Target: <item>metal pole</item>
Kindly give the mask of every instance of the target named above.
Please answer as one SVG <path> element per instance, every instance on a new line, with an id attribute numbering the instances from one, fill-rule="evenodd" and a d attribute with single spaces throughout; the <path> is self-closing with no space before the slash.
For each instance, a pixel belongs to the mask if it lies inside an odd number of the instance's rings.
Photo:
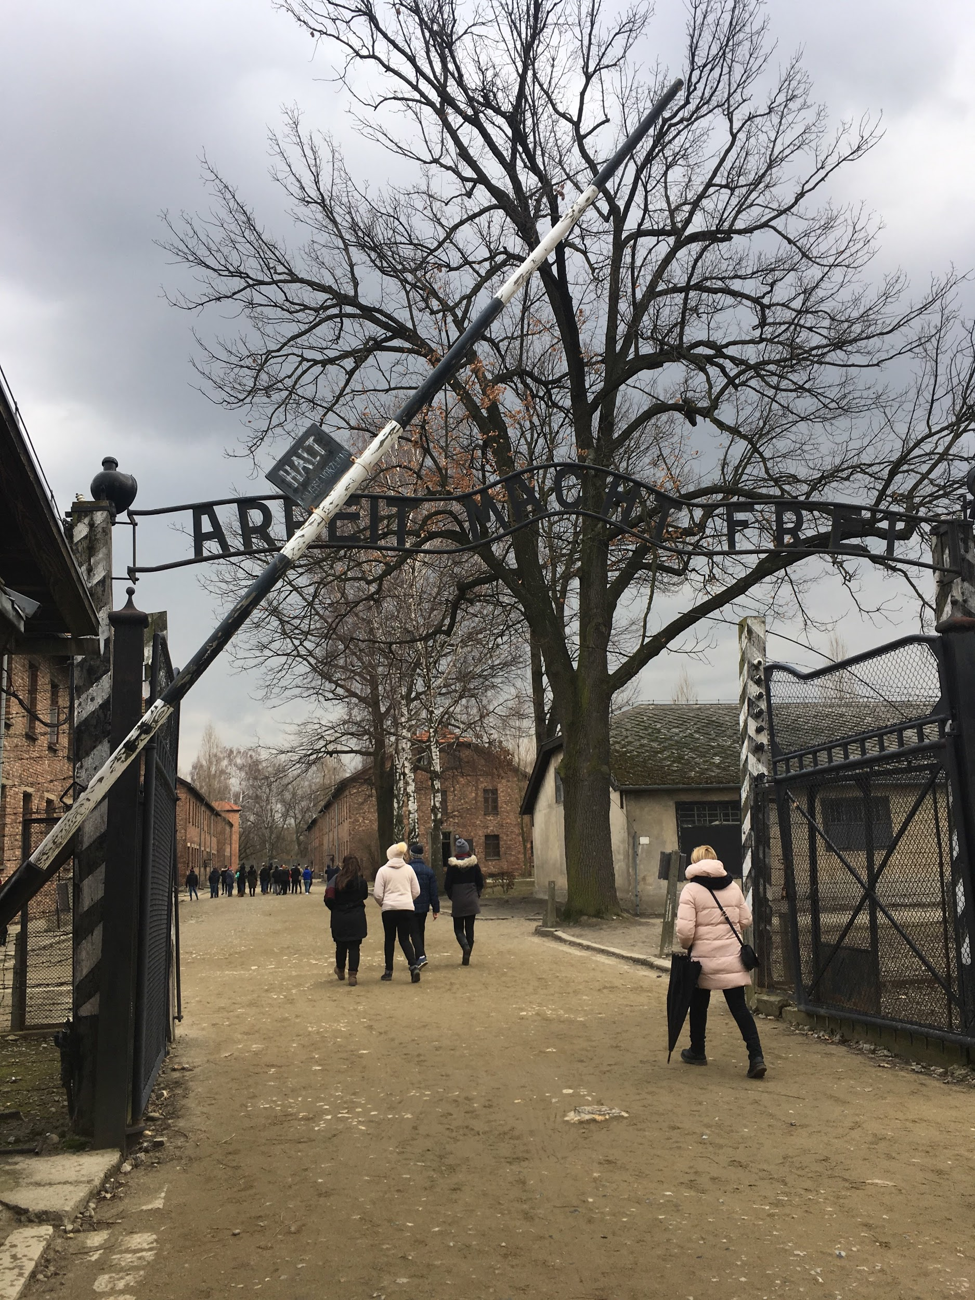
<path id="1" fill-rule="evenodd" d="M 71 837 L 153 735 L 165 723 L 177 705 L 277 583 L 320 535 L 345 502 L 367 482 L 389 449 L 419 413 L 463 365 L 473 345 L 485 336 L 491 324 L 578 222 L 606 184 L 639 145 L 683 87 L 683 80 L 675 81 L 560 220 L 504 284 L 416 390 L 279 551 L 115 751 L 37 850 L 0 887 L 0 926 L 7 922 L 46 880 L 48 866 L 63 843 Z"/>

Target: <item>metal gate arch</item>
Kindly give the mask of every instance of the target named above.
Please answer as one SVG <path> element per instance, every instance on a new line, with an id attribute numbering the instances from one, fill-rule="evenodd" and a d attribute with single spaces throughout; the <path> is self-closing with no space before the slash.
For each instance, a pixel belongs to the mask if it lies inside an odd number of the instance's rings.
<path id="1" fill-rule="evenodd" d="M 771 754 L 767 792 L 775 801 L 777 818 L 769 823 L 766 850 L 783 867 L 789 953 L 785 955 L 800 1009 L 917 1031 L 949 1041 L 975 1044 L 975 983 L 972 960 L 972 818 L 975 789 L 973 704 L 975 627 L 951 626 L 938 636 L 911 636 L 809 673 L 781 664 L 768 664 L 766 683 Z"/>

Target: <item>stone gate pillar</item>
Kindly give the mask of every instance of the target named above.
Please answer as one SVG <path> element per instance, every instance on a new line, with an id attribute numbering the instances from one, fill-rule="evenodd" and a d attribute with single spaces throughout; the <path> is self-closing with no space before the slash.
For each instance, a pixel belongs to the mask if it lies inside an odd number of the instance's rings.
<path id="1" fill-rule="evenodd" d="M 932 531 L 931 542 L 932 557 L 935 568 L 935 613 L 937 624 L 954 617 L 975 617 L 975 541 L 972 524 L 969 520 L 951 519 L 936 525 Z"/>
<path id="2" fill-rule="evenodd" d="M 74 501 L 67 527 L 68 539 L 99 616 L 100 653 L 73 659 L 74 693 L 74 727 L 73 744 L 75 781 L 85 787 L 110 754 L 111 716 L 111 642 L 109 616 L 112 606 L 112 511 L 107 501 Z M 105 800 L 94 810 L 77 833 L 74 860 L 73 900 L 72 1123 L 77 1132 L 90 1134 L 93 1130 L 93 1085 L 96 1057 L 102 946 L 102 922 L 108 806 Z"/>

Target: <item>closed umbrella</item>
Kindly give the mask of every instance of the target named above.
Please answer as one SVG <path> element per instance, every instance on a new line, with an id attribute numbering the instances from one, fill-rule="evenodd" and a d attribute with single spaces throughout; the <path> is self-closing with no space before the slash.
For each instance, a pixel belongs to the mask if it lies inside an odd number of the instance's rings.
<path id="1" fill-rule="evenodd" d="M 672 955 L 670 977 L 667 995 L 668 1047 L 668 1063 L 679 1038 L 690 1007 L 692 991 L 696 987 L 702 967 L 700 962 L 693 960 L 689 952 L 674 952 Z"/>

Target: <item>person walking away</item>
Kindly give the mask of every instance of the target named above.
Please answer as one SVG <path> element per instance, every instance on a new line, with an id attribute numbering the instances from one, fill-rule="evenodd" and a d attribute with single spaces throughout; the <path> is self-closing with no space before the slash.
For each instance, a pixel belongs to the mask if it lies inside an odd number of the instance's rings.
<path id="1" fill-rule="evenodd" d="M 237 896 L 244 896 L 246 889 L 246 870 L 242 864 L 236 872 Z"/>
<path id="2" fill-rule="evenodd" d="M 681 1051 L 681 1060 L 690 1065 L 707 1066 L 705 1041 L 710 991 L 720 989 L 743 1037 L 749 1058 L 748 1078 L 763 1078 L 767 1070 L 755 1020 L 746 1003 L 745 990 L 751 983 L 751 974 L 742 966 L 739 936 L 753 919 L 739 884 L 728 874 L 711 846 L 704 845 L 694 849 L 685 874 L 687 881 L 680 895 L 676 924 L 677 940 L 702 967 L 697 986 L 692 992 L 690 1018 L 691 1047 Z"/>
<path id="3" fill-rule="evenodd" d="M 306 895 L 310 893 L 313 875 L 310 865 L 306 865 L 302 873 L 302 880 L 304 884 L 304 891 Z"/>
<path id="4" fill-rule="evenodd" d="M 258 871 L 253 863 L 248 867 L 246 876 L 250 897 L 255 896 L 256 888 L 258 880 Z"/>
<path id="5" fill-rule="evenodd" d="M 296 895 L 301 892 L 301 868 L 295 863 L 290 870 L 291 892 Z"/>
<path id="6" fill-rule="evenodd" d="M 199 878 L 194 868 L 191 868 L 187 874 L 186 879 L 186 884 L 189 900 L 196 899 L 198 902 L 199 896 L 198 892 Z"/>
<path id="7" fill-rule="evenodd" d="M 229 897 L 233 897 L 234 893 L 234 872 L 228 867 L 224 871 L 223 876 L 225 896 Z"/>
<path id="8" fill-rule="evenodd" d="M 271 868 L 270 864 L 266 863 L 261 868 L 259 874 L 259 878 L 262 895 L 267 894 L 269 890 L 270 886 Z"/>
<path id="9" fill-rule="evenodd" d="M 455 856 L 448 859 L 448 866 L 445 874 L 444 889 L 450 902 L 455 936 L 462 950 L 462 965 L 469 966 L 474 940 L 474 926 L 476 917 L 480 910 L 479 899 L 484 887 L 484 878 L 476 857 L 465 840 L 457 839 L 455 843 Z"/>
<path id="10" fill-rule="evenodd" d="M 416 842 L 409 846 L 410 859 L 409 863 L 417 877 L 420 888 L 420 892 L 414 903 L 415 920 L 415 944 L 418 966 L 427 965 L 427 958 L 425 950 L 425 927 L 428 915 L 432 910 L 434 921 L 438 917 L 440 909 L 436 875 L 430 866 L 424 862 L 424 847 Z"/>
<path id="11" fill-rule="evenodd" d="M 335 975 L 341 981 L 346 979 L 346 963 L 348 963 L 348 982 L 351 988 L 356 986 L 359 967 L 361 942 L 367 935 L 367 921 L 365 903 L 368 893 L 368 885 L 361 871 L 359 860 L 355 855 L 346 855 L 341 868 L 326 889 L 325 903 L 329 910 L 331 934 L 336 947 Z"/>
<path id="12" fill-rule="evenodd" d="M 214 865 L 210 871 L 208 876 L 208 880 L 210 887 L 210 894 L 211 898 L 215 898 L 219 897 L 219 891 L 221 878 L 220 873 Z"/>
<path id="13" fill-rule="evenodd" d="M 399 842 L 387 848 L 387 862 L 378 871 L 374 885 L 374 898 L 381 907 L 384 932 L 385 969 L 381 979 L 386 982 L 392 979 L 395 947 L 397 936 L 408 965 L 413 983 L 420 983 L 420 970 L 414 945 L 415 929 L 414 901 L 419 896 L 420 888 L 415 872 L 405 859 L 407 843 Z"/>

